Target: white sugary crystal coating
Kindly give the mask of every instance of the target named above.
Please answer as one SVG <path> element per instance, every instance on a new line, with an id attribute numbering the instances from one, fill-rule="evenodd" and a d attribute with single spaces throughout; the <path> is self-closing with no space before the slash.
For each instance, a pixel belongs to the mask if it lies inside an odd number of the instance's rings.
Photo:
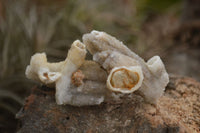
<path id="1" fill-rule="evenodd" d="M 86 52 L 85 45 L 83 44 L 79 41 L 75 41 L 72 45 L 68 53 L 67 57 L 65 61 L 66 62 L 61 71 L 62 75 L 61 76 L 56 83 L 56 100 L 57 104 L 62 105 L 62 104 L 66 104 L 71 100 L 71 96 L 70 87 L 72 73 L 73 73 L 82 65 L 85 60 Z"/>
<path id="2" fill-rule="evenodd" d="M 140 66 L 144 75 L 144 79 L 141 86 L 138 90 L 142 93 L 143 93 L 145 100 L 150 103 L 156 104 L 157 100 L 163 95 L 165 88 L 169 81 L 169 78 L 162 61 L 159 56 L 155 56 L 148 61 L 147 63 L 140 57 L 129 49 L 120 41 L 104 32 L 95 31 L 91 31 L 93 32 L 84 35 L 83 37 L 83 41 L 90 53 L 94 56 L 94 60 L 101 64 L 109 73 L 112 68 L 120 66 Z"/>
<path id="3" fill-rule="evenodd" d="M 55 95 L 57 104 L 61 105 L 68 104 L 76 106 L 93 105 L 97 105 L 105 101 L 114 100 L 120 100 L 120 97 L 128 93 L 132 93 L 137 90 L 137 91 L 141 92 L 147 102 L 151 103 L 156 104 L 157 100 L 163 95 L 165 88 L 169 81 L 169 78 L 164 65 L 162 61 L 159 56 L 155 56 L 149 59 L 147 63 L 140 57 L 129 49 L 121 42 L 115 38 L 103 32 L 95 31 L 91 31 L 93 32 L 83 35 L 83 40 L 84 44 L 78 40 L 74 41 L 68 53 L 67 57 L 64 61 L 56 63 L 51 63 L 47 62 L 46 53 L 37 53 L 31 57 L 30 65 L 27 66 L 25 74 L 26 74 L 27 78 L 40 82 L 45 85 L 50 86 L 56 87 L 56 93 Z M 93 56 L 93 61 L 85 61 L 86 53 L 86 48 Z"/>
<path id="4" fill-rule="evenodd" d="M 103 102 L 106 92 L 106 82 L 107 74 L 100 66 L 100 65 L 95 62 L 91 61 L 85 61 L 86 49 L 84 44 L 77 40 L 72 45 L 68 53 L 67 57 L 64 61 L 56 63 L 51 63 L 47 62 L 46 53 L 37 53 L 32 56 L 30 63 L 27 67 L 25 73 L 28 78 L 33 80 L 38 81 L 49 86 L 56 87 L 56 93 L 55 95 L 57 104 L 61 105 L 68 104 L 76 106 L 93 105 L 97 105 Z M 77 86 L 76 82 L 83 79 L 84 77 L 84 81 L 80 81 L 81 84 Z M 73 75 L 76 71 L 77 75 Z"/>
<path id="5" fill-rule="evenodd" d="M 56 63 L 52 63 L 52 64 L 47 62 L 46 54 L 44 53 L 37 53 L 31 57 L 30 65 L 27 66 L 25 74 L 26 74 L 27 78 L 32 79 L 36 81 L 42 82 L 43 84 L 50 85 L 52 84 L 60 78 L 61 74 L 59 69 L 61 69 L 64 62 Z"/>

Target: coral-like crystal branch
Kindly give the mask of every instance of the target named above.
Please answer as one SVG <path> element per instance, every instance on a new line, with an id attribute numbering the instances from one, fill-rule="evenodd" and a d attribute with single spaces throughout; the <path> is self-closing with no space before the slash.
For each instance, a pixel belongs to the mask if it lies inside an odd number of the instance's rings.
<path id="1" fill-rule="evenodd" d="M 150 59 L 147 63 L 140 57 L 129 49 L 121 42 L 115 38 L 109 35 L 104 32 L 94 31 L 92 31 L 92 32 L 83 36 L 83 41 L 90 53 L 94 55 L 94 60 L 100 63 L 108 72 L 116 67 L 123 66 L 138 66 L 142 68 L 142 72 L 144 76 L 144 79 L 141 86 L 139 86 L 139 91 L 142 92 L 145 97 L 146 101 L 150 102 L 151 103 L 156 103 L 157 101 L 162 95 L 168 82 L 169 82 L 169 78 L 162 61 L 159 56 L 156 56 Z M 129 80 L 128 77 L 127 80 Z"/>
<path id="2" fill-rule="evenodd" d="M 64 104 L 68 104 L 76 106 L 92 105 L 96 105 L 101 103 L 105 100 L 110 100 L 110 98 L 116 100 L 115 97 L 119 94 L 130 94 L 137 90 L 141 93 L 145 100 L 150 103 L 156 104 L 157 100 L 161 97 L 169 80 L 169 78 L 164 65 L 162 61 L 159 56 L 155 56 L 146 62 L 140 57 L 129 49 L 121 42 L 115 38 L 103 32 L 95 31 L 91 31 L 93 32 L 83 35 L 83 40 L 84 44 L 78 40 L 73 43 L 68 53 L 66 60 L 61 62 L 55 63 L 48 63 L 45 53 L 37 53 L 32 56 L 30 63 L 27 67 L 26 72 L 26 76 L 30 79 L 41 82 L 43 84 L 50 86 L 56 87 L 56 93 L 55 95 L 57 104 L 61 105 Z M 86 49 L 93 55 L 93 61 L 85 61 Z M 117 95 L 114 94 L 117 92 Z"/>

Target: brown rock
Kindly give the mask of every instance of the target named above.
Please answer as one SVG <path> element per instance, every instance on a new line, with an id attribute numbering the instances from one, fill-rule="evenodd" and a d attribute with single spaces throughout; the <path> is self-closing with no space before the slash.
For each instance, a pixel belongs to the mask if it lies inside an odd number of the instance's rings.
<path id="1" fill-rule="evenodd" d="M 20 121 L 19 133 L 33 133 L 37 132 L 48 133 L 64 133 L 81 132 L 92 133 L 97 132 L 106 133 L 115 132 L 124 133 L 125 132 L 136 133 L 196 133 L 200 132 L 200 83 L 190 78 L 180 77 L 171 77 L 170 82 L 163 97 L 161 97 L 156 107 L 146 103 L 143 101 L 142 97 L 134 94 L 132 98 L 130 97 L 123 97 L 122 102 L 114 103 L 104 103 L 98 106 L 94 106 L 76 107 L 68 105 L 60 106 L 56 104 L 54 94 L 56 90 L 45 87 L 34 87 L 30 96 L 28 97 L 24 106 L 19 112 L 16 116 Z"/>

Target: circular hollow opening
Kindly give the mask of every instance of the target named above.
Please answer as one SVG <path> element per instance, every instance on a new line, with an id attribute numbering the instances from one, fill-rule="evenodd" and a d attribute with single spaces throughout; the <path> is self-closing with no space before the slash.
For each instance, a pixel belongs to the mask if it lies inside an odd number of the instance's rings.
<path id="1" fill-rule="evenodd" d="M 111 83 L 112 87 L 117 88 L 123 89 L 130 90 L 139 82 L 139 74 L 136 72 L 134 72 L 124 68 L 120 68 L 122 69 L 117 70 L 114 72 L 113 73 L 111 77 Z"/>
<path id="2" fill-rule="evenodd" d="M 77 42 L 76 42 L 75 46 L 76 46 L 81 49 L 85 49 L 85 45 L 83 44 L 79 41 Z"/>

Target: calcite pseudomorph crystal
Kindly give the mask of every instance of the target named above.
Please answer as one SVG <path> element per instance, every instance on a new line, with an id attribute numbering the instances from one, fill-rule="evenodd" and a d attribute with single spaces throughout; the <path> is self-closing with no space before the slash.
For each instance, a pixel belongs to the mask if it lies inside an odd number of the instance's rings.
<path id="1" fill-rule="evenodd" d="M 56 93 L 55 95 L 57 104 L 61 105 L 68 104 L 76 106 L 93 105 L 97 105 L 105 101 L 112 100 L 116 100 L 117 95 L 122 96 L 126 94 L 130 94 L 137 90 L 143 96 L 144 100 L 150 103 L 155 104 L 159 98 L 163 95 L 165 88 L 169 81 L 169 78 L 164 65 L 162 61 L 159 56 L 155 56 L 146 62 L 140 57 L 129 49 L 120 41 L 104 32 L 94 31 L 90 33 L 83 35 L 83 43 L 78 40 L 75 41 L 68 52 L 67 58 L 64 61 L 56 63 L 51 63 L 47 62 L 45 53 L 37 53 L 32 56 L 30 63 L 27 67 L 26 72 L 26 76 L 30 79 L 38 81 L 45 85 L 50 86 L 56 87 Z M 93 56 L 93 61 L 89 61 L 85 60 L 87 49 Z"/>

